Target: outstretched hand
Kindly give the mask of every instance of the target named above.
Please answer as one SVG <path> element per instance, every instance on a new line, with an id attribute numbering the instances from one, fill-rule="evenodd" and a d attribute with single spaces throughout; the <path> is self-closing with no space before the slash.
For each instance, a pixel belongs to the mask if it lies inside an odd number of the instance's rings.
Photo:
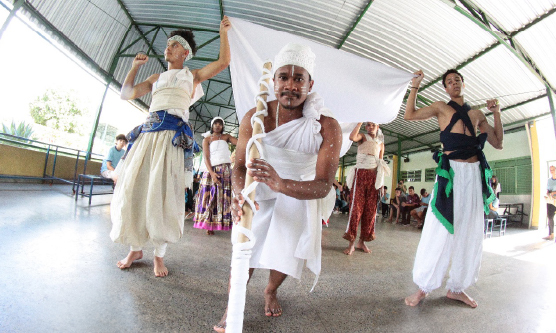
<path id="1" fill-rule="evenodd" d="M 252 159 L 247 165 L 248 169 L 247 173 L 252 176 L 255 181 L 266 184 L 272 191 L 277 192 L 281 192 L 283 184 L 283 180 L 277 173 L 273 167 L 266 161 L 262 159 Z"/>
<path id="2" fill-rule="evenodd" d="M 232 198 L 231 211 L 232 216 L 232 220 L 234 224 L 238 224 L 240 221 L 243 214 L 243 212 L 242 208 L 245 201 L 242 194 L 241 193 L 236 196 Z M 255 201 L 254 203 L 257 211 L 258 209 L 259 211 L 259 206 L 257 202 Z"/>

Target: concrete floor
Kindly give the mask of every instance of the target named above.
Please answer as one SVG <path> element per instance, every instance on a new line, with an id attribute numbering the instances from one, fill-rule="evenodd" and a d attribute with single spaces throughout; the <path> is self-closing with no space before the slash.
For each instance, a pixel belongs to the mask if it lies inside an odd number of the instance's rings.
<path id="1" fill-rule="evenodd" d="M 127 254 L 127 248 L 110 240 L 109 195 L 94 197 L 90 208 L 84 198 L 75 202 L 69 185 L 0 184 L 0 332 L 210 332 L 225 308 L 231 248 L 228 232 L 219 232 L 210 238 L 201 230 L 193 229 L 191 220 L 186 221 L 185 235 L 179 243 L 170 245 L 165 260 L 171 274 L 165 278 L 154 278 L 151 249 L 146 250 L 144 259 L 123 272 L 114 265 Z M 309 293 L 314 276 L 307 270 L 301 281 L 288 278 L 279 292 L 284 314 L 281 318 L 265 318 L 262 294 L 269 273 L 257 270 L 248 288 L 244 332 L 556 332 L 556 294 L 555 243 L 540 240 L 540 231 L 509 229 L 507 235 L 486 240 L 479 282 L 467 290 L 480 304 L 476 310 L 446 298 L 444 289 L 435 290 L 420 306 L 413 308 L 404 305 L 404 297 L 415 291 L 411 271 L 420 232 L 411 227 L 394 226 L 377 219 L 377 239 L 371 243 L 372 254 L 357 252 L 348 258 L 342 252 L 347 242 L 341 238 L 347 221 L 347 215 L 332 215 L 329 228 L 323 230 L 322 274 L 314 293 Z"/>

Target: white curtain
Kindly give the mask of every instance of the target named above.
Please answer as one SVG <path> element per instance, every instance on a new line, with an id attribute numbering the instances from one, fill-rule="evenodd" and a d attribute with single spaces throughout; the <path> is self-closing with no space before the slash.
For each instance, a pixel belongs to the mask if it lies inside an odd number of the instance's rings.
<path id="1" fill-rule="evenodd" d="M 240 121 L 247 111 L 255 106 L 254 98 L 259 90 L 257 82 L 261 75 L 263 63 L 267 60 L 273 61 L 276 54 L 288 43 L 292 42 L 308 45 L 316 55 L 313 91 L 317 92 L 323 97 L 325 106 L 330 108 L 339 122 L 348 123 L 371 121 L 380 124 L 388 123 L 395 119 L 400 107 L 409 82 L 413 74 L 343 51 L 329 47 L 289 33 L 277 31 L 235 18 L 230 18 L 232 25 L 229 36 L 232 57 L 230 66 L 232 83 L 237 114 Z M 268 100 L 276 99 L 271 95 Z"/>

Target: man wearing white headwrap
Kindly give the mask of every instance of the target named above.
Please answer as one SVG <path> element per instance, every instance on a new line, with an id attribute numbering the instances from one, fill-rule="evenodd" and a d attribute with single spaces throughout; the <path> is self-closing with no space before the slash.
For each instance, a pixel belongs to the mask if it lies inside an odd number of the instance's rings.
<path id="1" fill-rule="evenodd" d="M 207 230 L 207 235 L 214 235 L 214 230 L 221 230 L 226 231 L 232 229 L 231 208 L 231 155 L 228 144 L 237 145 L 237 139 L 229 134 L 224 134 L 224 120 L 220 117 L 214 117 L 211 122 L 211 129 L 203 134 L 203 155 L 206 169 L 203 173 L 196 196 L 195 213 L 193 219 L 194 223 L 193 227 Z"/>
<path id="2" fill-rule="evenodd" d="M 300 279 L 304 264 L 317 276 L 321 272 L 321 219 L 327 219 L 334 207 L 334 193 L 331 189 L 338 164 L 342 140 L 340 127 L 317 93 L 310 94 L 313 84 L 315 54 L 307 46 L 296 44 L 287 44 L 276 57 L 274 64 L 274 90 L 277 100 L 268 103 L 268 115 L 263 118 L 266 135 L 262 140 L 266 160 L 256 159 L 249 161 L 246 167 L 246 145 L 252 134 L 251 117 L 256 109 L 251 109 L 243 118 L 240 125 L 236 159 L 232 177 L 233 189 L 237 195 L 232 202 L 232 214 L 236 223 L 240 220 L 243 197 L 240 193 L 244 186 L 247 171 L 259 184 L 255 197 L 259 207 L 252 220 L 252 229 L 256 240 L 250 262 L 250 275 L 256 267 L 270 270 L 269 280 L 264 292 L 265 303 L 264 314 L 270 317 L 280 316 L 282 311 L 277 298 L 277 290 L 288 275 Z M 214 329 L 219 332 L 225 332 L 226 313 Z"/>
<path id="3" fill-rule="evenodd" d="M 160 74 L 153 74 L 143 82 L 136 84 L 135 79 L 140 67 L 146 63 L 149 57 L 145 54 L 138 54 L 133 61 L 131 69 L 122 85 L 121 98 L 127 100 L 139 98 L 152 91 L 152 99 L 149 116 L 144 124 L 136 128 L 130 135 L 134 142 L 123 163 L 111 204 L 111 216 L 113 224 L 110 236 L 114 242 L 122 243 L 130 246 L 130 251 L 125 259 L 118 261 L 117 266 L 121 269 L 126 269 L 136 260 L 141 259 L 143 255 L 142 248 L 146 245 L 154 245 L 154 272 L 157 277 L 167 276 L 168 272 L 163 260 L 168 242 L 177 242 L 183 234 L 185 206 L 186 168 L 186 157 L 191 157 L 196 146 L 189 122 L 189 106 L 203 95 L 200 83 L 215 76 L 229 65 L 231 57 L 227 34 L 232 25 L 225 16 L 220 25 L 220 58 L 200 69 L 189 70 L 183 63 L 195 54 L 195 44 L 192 31 L 178 30 L 172 32 L 164 52 L 165 59 L 168 63 L 168 71 Z"/>
<path id="4" fill-rule="evenodd" d="M 350 138 L 353 142 L 358 142 L 358 147 L 355 167 L 351 169 L 346 181 L 351 190 L 350 203 L 349 220 L 343 238 L 349 241 L 349 246 L 343 251 L 347 255 L 351 255 L 356 248 L 366 253 L 372 252 L 364 243 L 375 239 L 375 222 L 379 189 L 382 185 L 381 177 L 377 177 L 379 171 L 382 171 L 385 165 L 382 159 L 384 154 L 384 146 L 383 137 L 378 124 L 367 122 L 365 128 L 368 134 L 359 133 L 362 123 L 359 123 L 351 133 Z M 359 221 L 361 221 L 361 231 L 358 244 L 355 246 Z"/>

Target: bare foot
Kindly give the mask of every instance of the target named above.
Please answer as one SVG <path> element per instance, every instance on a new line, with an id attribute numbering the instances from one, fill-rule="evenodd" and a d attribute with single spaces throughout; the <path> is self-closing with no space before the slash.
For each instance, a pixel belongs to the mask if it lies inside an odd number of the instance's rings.
<path id="1" fill-rule="evenodd" d="M 554 240 L 554 236 L 553 234 L 548 236 L 542 238 L 542 239 L 547 240 Z"/>
<path id="2" fill-rule="evenodd" d="M 411 306 L 417 306 L 420 302 L 422 300 L 426 297 L 427 297 L 428 294 L 419 289 L 417 292 L 405 298 L 405 304 Z"/>
<path id="3" fill-rule="evenodd" d="M 160 257 L 155 256 L 154 259 L 154 272 L 156 277 L 164 277 L 168 275 L 168 270 L 164 264 L 163 259 L 164 258 Z"/>
<path id="4" fill-rule="evenodd" d="M 277 291 L 270 292 L 266 288 L 264 294 L 265 302 L 265 315 L 268 317 L 278 317 L 282 315 L 282 309 L 278 301 L 277 296 Z"/>
<path id="5" fill-rule="evenodd" d="M 448 290 L 447 297 L 451 299 L 460 301 L 468 305 L 473 308 L 475 308 L 478 306 L 477 302 L 470 297 L 464 292 L 456 293 Z"/>
<path id="6" fill-rule="evenodd" d="M 213 327 L 213 330 L 220 333 L 225 333 L 226 325 L 227 311 L 227 307 L 225 311 L 225 312 L 220 322 Z"/>
<path id="7" fill-rule="evenodd" d="M 214 235 L 215 234 L 214 231 L 210 230 L 207 230 L 207 235 Z"/>
<path id="8" fill-rule="evenodd" d="M 347 255 L 352 255 L 355 249 L 354 245 L 355 241 L 350 241 L 349 246 L 342 252 Z"/>
<path id="9" fill-rule="evenodd" d="M 357 246 L 355 248 L 360 250 L 364 252 L 365 253 L 371 253 L 372 251 L 366 246 L 364 242 L 360 239 Z"/>
<path id="10" fill-rule="evenodd" d="M 117 262 L 117 266 L 121 269 L 125 269 L 130 267 L 133 262 L 133 261 L 137 260 L 142 259 L 143 255 L 143 251 L 130 251 L 127 256 L 127 257 Z"/>

